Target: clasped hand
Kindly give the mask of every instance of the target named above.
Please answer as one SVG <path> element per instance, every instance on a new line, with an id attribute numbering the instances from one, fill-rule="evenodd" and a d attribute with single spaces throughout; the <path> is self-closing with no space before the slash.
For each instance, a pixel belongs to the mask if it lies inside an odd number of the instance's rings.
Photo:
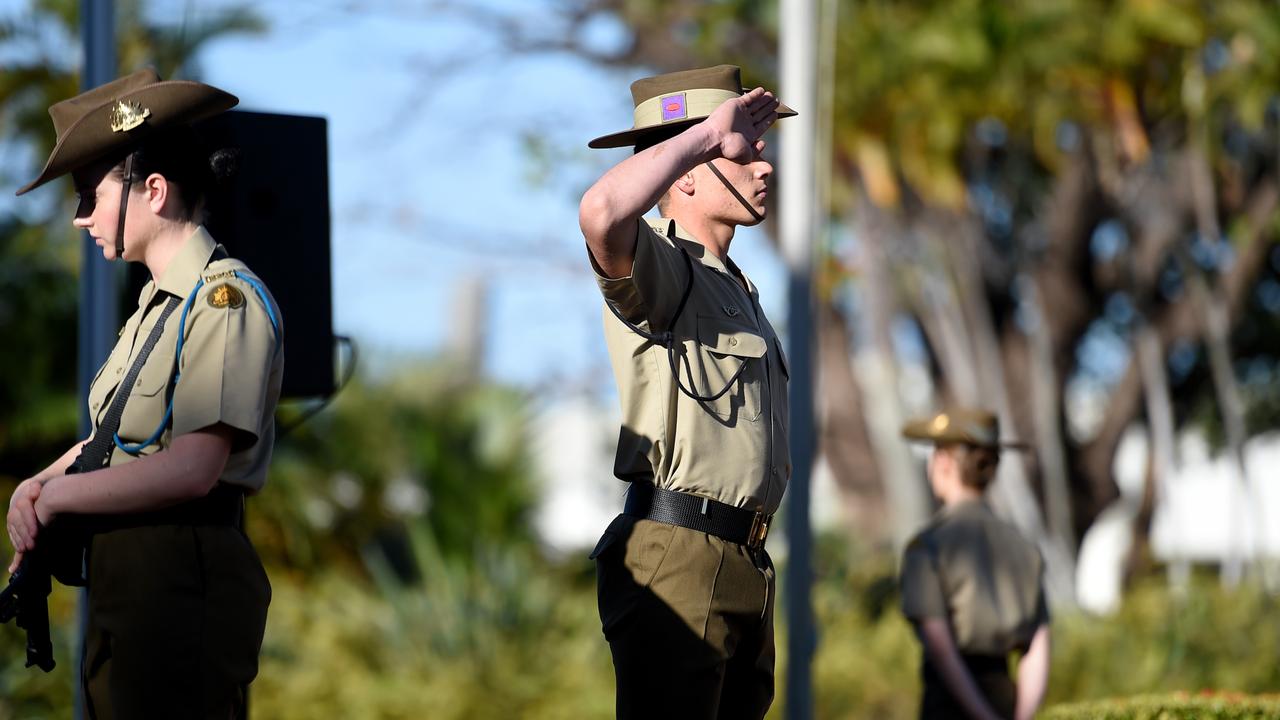
<path id="1" fill-rule="evenodd" d="M 32 478 L 22 482 L 15 490 L 10 500 L 7 521 L 7 527 L 10 540 L 16 552 L 8 569 L 10 573 L 14 572 L 20 563 L 24 553 L 33 550 L 38 533 L 52 519 L 46 504 L 37 502 L 44 484 L 40 481 Z"/>

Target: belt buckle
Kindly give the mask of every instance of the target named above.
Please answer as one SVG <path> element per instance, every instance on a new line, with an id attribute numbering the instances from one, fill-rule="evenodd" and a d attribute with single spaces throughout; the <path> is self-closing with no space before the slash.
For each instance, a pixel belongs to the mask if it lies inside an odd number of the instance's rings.
<path id="1" fill-rule="evenodd" d="M 748 548 L 753 549 L 757 549 L 763 547 L 769 531 L 771 522 L 773 516 L 760 512 L 754 513 L 752 523 L 748 534 L 747 543 Z"/>

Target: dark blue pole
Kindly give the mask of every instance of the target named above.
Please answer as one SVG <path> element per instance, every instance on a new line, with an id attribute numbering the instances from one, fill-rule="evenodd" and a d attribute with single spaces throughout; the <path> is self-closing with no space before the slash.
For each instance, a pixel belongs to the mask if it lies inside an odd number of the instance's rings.
<path id="1" fill-rule="evenodd" d="M 80 405 L 79 438 L 88 437 L 91 424 L 85 399 L 94 374 L 111 350 L 118 326 L 117 269 L 105 260 L 89 234 L 85 232 L 82 239 L 78 324 L 78 348 L 77 371 Z M 84 63 L 81 76 L 81 90 L 87 90 L 113 80 L 116 74 L 115 23 L 114 0 L 80 0 L 80 13 Z M 75 669 L 75 702 L 74 717 L 78 720 L 83 717 L 83 701 L 79 670 L 83 663 L 87 622 L 87 595 L 82 591 L 80 595 L 80 620 Z"/>

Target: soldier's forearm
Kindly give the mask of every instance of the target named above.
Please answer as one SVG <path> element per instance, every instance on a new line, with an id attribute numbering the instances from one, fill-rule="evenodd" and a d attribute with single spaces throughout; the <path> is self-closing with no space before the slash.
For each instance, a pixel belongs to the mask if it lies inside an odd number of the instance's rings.
<path id="1" fill-rule="evenodd" d="M 698 165 L 716 156 L 720 140 L 711 128 L 700 123 L 673 138 L 631 156 L 609 170 L 584 194 L 579 210 L 580 227 L 595 260 L 610 278 L 629 275 L 635 249 L 636 223 L 680 177 Z"/>
<path id="2" fill-rule="evenodd" d="M 90 513 L 111 514 L 141 512 L 159 509 L 208 494 L 220 475 L 230 453 L 232 431 L 224 425 L 217 426 L 178 436 L 167 449 L 129 463 L 82 474 L 54 477 L 46 483 L 37 501 L 37 510 L 42 516 L 66 513 Z"/>
<path id="3" fill-rule="evenodd" d="M 1047 686 L 1050 662 L 1050 641 L 1048 625 L 1041 625 L 1035 634 L 1026 654 L 1020 659 L 1017 670 L 1017 694 L 1015 720 L 1031 720 L 1042 702 Z"/>

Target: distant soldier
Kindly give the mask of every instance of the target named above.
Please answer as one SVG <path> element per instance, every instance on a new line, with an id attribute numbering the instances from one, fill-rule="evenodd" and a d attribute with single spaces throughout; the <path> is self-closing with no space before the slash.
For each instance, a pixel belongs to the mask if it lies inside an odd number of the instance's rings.
<path id="1" fill-rule="evenodd" d="M 605 336 L 619 391 L 623 421 L 614 474 L 630 484 L 624 512 L 610 524 L 591 556 L 597 560 L 600 615 L 616 668 L 618 718 L 763 718 L 774 694 L 774 569 L 763 544 L 790 475 L 787 426 L 787 368 L 781 345 L 761 306 L 755 287 L 728 255 L 736 228 L 763 221 L 772 166 L 762 158 L 764 132 L 779 118 L 794 114 L 761 87 L 743 91 L 738 67 L 724 65 L 642 79 L 633 83 L 634 127 L 590 142 L 596 148 L 635 146 L 635 153 L 608 171 L 583 195 L 579 221 L 606 305 Z M 656 204 L 663 218 L 649 222 L 641 216 Z"/>
<path id="2" fill-rule="evenodd" d="M 934 443 L 927 471 L 934 495 L 944 504 L 932 520 L 907 546 L 901 567 L 902 611 L 913 624 L 924 648 L 922 675 L 924 689 L 920 717 L 928 720 L 959 718 L 1028 720 L 1033 717 L 1043 698 L 1049 673 L 1049 619 L 1043 587 L 1043 562 L 1037 550 L 1014 526 L 997 518 L 982 496 L 994 477 L 1001 448 L 1018 446 L 1000 442 L 997 418 L 987 411 L 959 407 L 931 418 L 909 422 L 902 430 L 905 437 Z M 1009 676 L 1009 654 L 1020 651 L 1016 684 Z"/>

